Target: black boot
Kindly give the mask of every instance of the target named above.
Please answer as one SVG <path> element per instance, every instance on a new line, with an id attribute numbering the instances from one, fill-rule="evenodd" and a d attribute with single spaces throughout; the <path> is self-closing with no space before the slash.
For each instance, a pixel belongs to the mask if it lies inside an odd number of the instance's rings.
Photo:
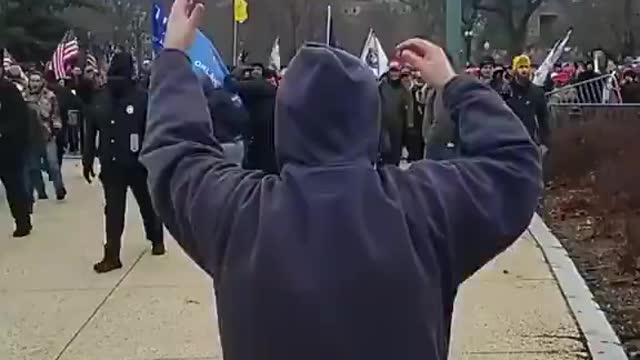
<path id="1" fill-rule="evenodd" d="M 31 232 L 32 228 L 32 225 L 29 217 L 26 220 L 16 221 L 16 229 L 13 234 L 14 239 L 15 238 L 20 238 L 28 236 Z"/>
<path id="2" fill-rule="evenodd" d="M 156 256 L 160 256 L 165 254 L 166 252 L 166 250 L 163 242 L 155 242 L 153 243 L 152 244 L 152 255 Z"/>
<path id="3" fill-rule="evenodd" d="M 56 199 L 59 201 L 61 201 L 65 199 L 67 194 L 66 188 L 65 190 L 63 187 L 62 191 L 58 192 L 56 195 Z"/>
<path id="4" fill-rule="evenodd" d="M 119 249 L 115 249 L 111 246 L 105 244 L 104 251 L 104 259 L 94 265 L 94 271 L 99 274 L 108 272 L 122 268 L 122 264 L 119 258 Z"/>

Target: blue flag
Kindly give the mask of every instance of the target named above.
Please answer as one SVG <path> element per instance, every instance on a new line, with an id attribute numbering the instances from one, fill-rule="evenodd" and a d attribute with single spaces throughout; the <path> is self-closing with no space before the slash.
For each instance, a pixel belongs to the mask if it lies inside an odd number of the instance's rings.
<path id="1" fill-rule="evenodd" d="M 225 79 L 230 73 L 218 51 L 211 40 L 206 37 L 200 30 L 198 30 L 193 44 L 187 53 L 193 65 L 194 72 L 199 76 L 206 76 L 210 78 L 216 88 L 224 86 Z M 153 35 L 152 42 L 155 55 L 163 48 L 164 41 L 168 19 L 163 10 L 162 6 L 157 3 L 153 3 L 153 16 L 152 27 Z"/>
<path id="2" fill-rule="evenodd" d="M 225 87 L 225 90 L 232 94 L 231 99 L 236 108 L 240 109 L 244 108 L 243 102 L 234 90 L 229 88 L 231 82 L 225 82 L 225 80 L 230 73 L 218 51 L 211 40 L 206 37 L 200 30 L 198 30 L 193 44 L 187 53 L 192 63 L 193 70 L 200 80 L 209 78 L 215 88 Z M 167 29 L 168 18 L 164 13 L 162 6 L 154 1 L 153 6 L 152 31 L 152 43 L 154 54 L 158 54 L 164 46 L 164 41 Z M 229 119 L 237 122 L 242 119 Z"/>
<path id="3" fill-rule="evenodd" d="M 158 54 L 163 47 L 164 39 L 165 37 L 168 18 L 164 13 L 163 8 L 159 4 L 154 2 L 152 11 L 153 15 L 152 24 L 152 46 L 154 54 Z"/>
<path id="4" fill-rule="evenodd" d="M 216 88 L 223 86 L 225 78 L 230 74 L 228 69 L 216 48 L 210 40 L 198 29 L 195 40 L 191 48 L 187 52 L 192 62 L 194 69 L 194 71 L 202 73 L 210 78 Z"/>

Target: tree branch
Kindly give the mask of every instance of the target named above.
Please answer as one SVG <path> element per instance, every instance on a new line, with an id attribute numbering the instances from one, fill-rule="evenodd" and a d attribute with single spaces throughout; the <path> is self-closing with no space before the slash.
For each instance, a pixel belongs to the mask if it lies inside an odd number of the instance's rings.
<path id="1" fill-rule="evenodd" d="M 506 10 L 504 6 L 492 5 L 485 4 L 482 0 L 474 0 L 472 7 L 479 11 L 493 13 L 497 14 L 507 21 L 509 21 L 510 13 Z"/>
<path id="2" fill-rule="evenodd" d="M 519 23 L 519 29 L 525 28 L 526 27 L 528 23 L 530 18 L 533 14 L 539 7 L 542 3 L 543 0 L 528 0 L 527 3 L 527 7 Z"/>
<path id="3" fill-rule="evenodd" d="M 503 9 L 499 7 L 487 5 L 479 4 L 474 7 L 479 11 L 489 12 L 498 13 L 503 13 Z"/>

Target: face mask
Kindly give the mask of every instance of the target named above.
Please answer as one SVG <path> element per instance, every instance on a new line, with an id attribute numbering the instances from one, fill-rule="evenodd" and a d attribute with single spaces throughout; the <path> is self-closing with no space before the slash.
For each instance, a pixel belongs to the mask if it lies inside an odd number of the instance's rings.
<path id="1" fill-rule="evenodd" d="M 132 82 L 128 79 L 123 77 L 109 77 L 107 80 L 107 86 L 111 89 L 113 93 L 117 94 L 121 93 L 126 89 L 128 88 L 131 83 Z"/>

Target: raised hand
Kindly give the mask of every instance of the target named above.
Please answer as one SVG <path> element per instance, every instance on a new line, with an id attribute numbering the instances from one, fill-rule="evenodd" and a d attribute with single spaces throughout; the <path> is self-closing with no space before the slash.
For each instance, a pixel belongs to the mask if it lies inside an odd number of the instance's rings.
<path id="1" fill-rule="evenodd" d="M 194 0 L 175 0 L 168 20 L 167 29 L 164 45 L 166 49 L 175 49 L 183 51 L 187 51 L 191 46 L 195 38 L 196 32 L 204 16 L 204 5 Z"/>
<path id="2" fill-rule="evenodd" d="M 414 38 L 404 42 L 397 46 L 397 50 L 402 61 L 411 65 L 421 73 L 423 79 L 431 86 L 437 89 L 443 88 L 456 74 L 451 64 L 442 48 L 426 40 L 418 38 Z"/>

